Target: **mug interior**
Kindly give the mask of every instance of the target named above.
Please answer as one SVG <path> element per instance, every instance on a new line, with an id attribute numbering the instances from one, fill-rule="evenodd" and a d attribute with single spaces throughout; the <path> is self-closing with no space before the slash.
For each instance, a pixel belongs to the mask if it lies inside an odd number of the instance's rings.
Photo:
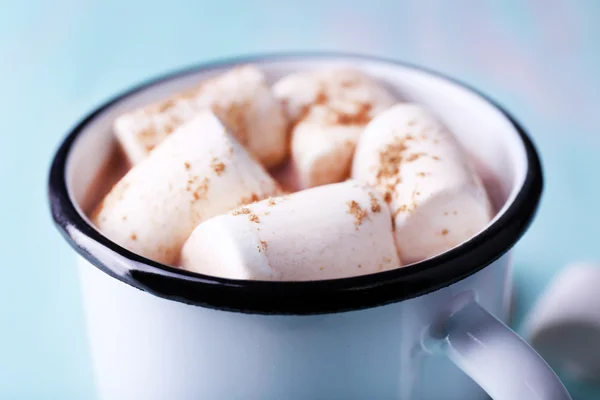
<path id="1" fill-rule="evenodd" d="M 389 61 L 358 56 L 336 55 L 289 55 L 260 57 L 215 64 L 180 72 L 140 86 L 119 97 L 98 110 L 78 126 L 60 149 L 52 169 L 50 182 L 51 202 L 72 203 L 53 205 L 54 217 L 72 239 L 72 235 L 66 225 L 87 232 L 86 236 L 105 244 L 110 242 L 112 250 L 128 259 L 152 268 L 153 279 L 163 271 L 171 278 L 200 282 L 217 282 L 233 288 L 241 285 L 230 280 L 201 276 L 165 266 L 132 254 L 126 250 L 95 233 L 87 216 L 98 201 L 98 193 L 104 193 L 126 169 L 112 130 L 112 124 L 116 117 L 124 112 L 156 101 L 229 69 L 234 65 L 249 63 L 257 65 L 264 71 L 270 84 L 290 73 L 324 67 L 343 65 L 361 69 L 378 79 L 403 100 L 417 102 L 430 108 L 455 135 L 471 157 L 473 164 L 479 173 L 497 210 L 495 217 L 485 229 L 473 238 L 445 253 L 400 269 L 376 274 L 382 277 L 372 279 L 368 276 L 338 279 L 340 291 L 356 291 L 362 284 L 365 290 L 375 290 L 378 285 L 406 283 L 405 279 L 416 279 L 420 276 L 423 281 L 408 292 L 394 295 L 396 300 L 422 294 L 465 277 L 489 264 L 510 249 L 527 227 L 537 207 L 542 183 L 539 161 L 530 141 L 518 125 L 499 107 L 478 93 L 448 78 L 413 67 Z M 297 283 L 289 288 L 298 288 L 300 294 L 303 286 L 312 284 L 313 290 L 323 290 L 324 295 L 331 296 L 338 282 L 320 286 L 318 282 Z M 393 296 L 389 293 L 375 296 L 371 304 L 367 301 L 333 309 L 354 309 L 381 303 L 385 297 Z M 444 264 L 461 265 L 462 271 L 450 272 L 438 269 L 433 280 L 430 270 Z M 68 198 L 58 199 L 53 181 L 64 184 Z M 504 243 L 492 246 L 488 242 L 494 237 L 504 236 Z M 65 207 L 74 209 L 77 215 L 65 219 Z M 82 251 L 74 238 L 70 243 L 83 254 L 89 257 L 90 251 Z M 91 261 L 102 269 L 105 265 L 92 254 Z M 266 289 L 285 282 L 269 282 Z M 294 289 L 284 295 L 290 296 Z"/>
<path id="2" fill-rule="evenodd" d="M 524 181 L 527 165 L 527 158 L 521 139 L 514 126 L 503 113 L 467 89 L 447 80 L 410 67 L 363 59 L 332 57 L 307 58 L 301 59 L 271 59 L 252 61 L 264 71 L 270 84 L 289 73 L 339 65 L 349 65 L 363 70 L 378 79 L 401 99 L 427 105 L 457 137 L 470 156 L 474 166 L 483 180 L 497 210 L 494 220 L 499 217 L 515 197 Z M 84 218 L 89 213 L 99 198 L 124 171 L 125 166 L 112 130 L 112 123 L 120 114 L 162 99 L 169 95 L 193 86 L 202 81 L 230 69 L 231 65 L 221 65 L 213 68 L 194 71 L 153 84 L 118 101 L 87 124 L 72 147 L 66 167 L 66 176 L 69 193 Z"/>

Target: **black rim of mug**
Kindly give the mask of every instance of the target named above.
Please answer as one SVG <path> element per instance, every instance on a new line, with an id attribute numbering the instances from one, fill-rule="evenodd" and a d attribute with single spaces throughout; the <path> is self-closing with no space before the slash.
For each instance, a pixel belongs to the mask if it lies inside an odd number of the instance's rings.
<path id="1" fill-rule="evenodd" d="M 440 289 L 463 279 L 486 267 L 507 252 L 519 239 L 528 228 L 537 210 L 543 187 L 543 178 L 539 157 L 531 140 L 517 121 L 498 104 L 477 90 L 454 79 L 424 68 L 392 60 L 360 55 L 328 52 L 324 53 L 302 53 L 276 54 L 231 58 L 181 70 L 147 81 L 115 97 L 96 109 L 73 128 L 56 152 L 49 174 L 49 198 L 52 216 L 58 228 L 72 247 L 88 261 L 109 275 L 127 284 L 160 297 L 198 306 L 246 313 L 303 315 L 332 313 L 363 309 L 393 303 L 412 298 Z M 151 86 L 193 73 L 240 64 L 281 59 L 289 60 L 302 59 L 336 58 L 342 60 L 366 60 L 418 70 L 446 80 L 469 90 L 499 110 L 512 124 L 520 137 L 527 156 L 527 170 L 524 182 L 515 199 L 498 219 L 478 235 L 459 246 L 437 256 L 402 268 L 363 276 L 328 280 L 297 282 L 275 282 L 226 279 L 193 273 L 158 263 L 133 253 L 105 238 L 80 215 L 69 194 L 66 178 L 66 166 L 70 150 L 82 130 L 102 112 L 121 100 Z M 85 247 L 80 239 L 85 237 Z"/>

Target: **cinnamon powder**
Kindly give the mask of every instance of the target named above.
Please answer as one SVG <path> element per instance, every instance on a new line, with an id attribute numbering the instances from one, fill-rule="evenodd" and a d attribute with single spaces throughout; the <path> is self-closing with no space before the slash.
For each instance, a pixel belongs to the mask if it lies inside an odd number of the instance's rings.
<path id="1" fill-rule="evenodd" d="M 367 217 L 367 212 L 361 208 L 359 204 L 356 201 L 352 200 L 346 203 L 348 207 L 348 213 L 354 216 L 355 222 L 356 230 L 358 230 L 358 227 L 362 224 L 363 220 L 363 219 Z"/>
<path id="2" fill-rule="evenodd" d="M 217 175 L 217 176 L 221 176 L 225 170 L 225 164 L 218 159 L 217 157 L 213 157 L 210 165 L 213 170 Z"/>

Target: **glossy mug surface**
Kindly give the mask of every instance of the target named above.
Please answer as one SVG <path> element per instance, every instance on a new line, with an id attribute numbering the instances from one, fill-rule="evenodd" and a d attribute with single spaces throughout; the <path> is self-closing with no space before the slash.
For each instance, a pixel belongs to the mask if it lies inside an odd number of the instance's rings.
<path id="1" fill-rule="evenodd" d="M 56 154 L 50 176 L 50 199 L 53 216 L 60 230 L 79 254 L 78 264 L 97 389 L 101 399 L 473 399 L 491 397 L 502 400 L 519 398 L 568 399 L 568 394 L 549 367 L 525 343 L 501 322 L 507 318 L 510 294 L 510 250 L 529 224 L 537 207 L 542 188 L 542 175 L 537 154 L 525 133 L 502 109 L 464 85 L 430 72 L 389 61 L 356 56 L 322 55 L 273 55 L 207 65 L 174 74 L 137 87 L 96 110 L 72 131 Z M 92 227 L 84 213 L 90 206 L 89 194 L 113 160 L 116 144 L 111 131 L 111 123 L 119 113 L 161 98 L 240 63 L 257 63 L 272 81 L 290 72 L 338 64 L 360 67 L 384 82 L 403 98 L 430 106 L 473 156 L 475 164 L 499 210 L 491 224 L 473 239 L 443 254 L 405 268 L 367 276 L 316 282 L 251 282 L 208 277 L 174 269 L 137 256 L 106 239 Z"/>

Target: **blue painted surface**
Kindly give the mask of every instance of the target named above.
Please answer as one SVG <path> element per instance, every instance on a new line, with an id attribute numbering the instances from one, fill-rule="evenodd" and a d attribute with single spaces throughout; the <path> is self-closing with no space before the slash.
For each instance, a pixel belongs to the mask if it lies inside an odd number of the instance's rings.
<path id="1" fill-rule="evenodd" d="M 517 330 L 521 329 L 523 317 L 554 274 L 568 261 L 583 259 L 600 260 L 598 236 L 600 195 L 598 155 L 600 151 L 600 25 L 600 1 L 452 1 L 378 1 L 362 2 L 305 0 L 290 2 L 258 1 L 180 2 L 74 0 L 18 2 L 0 1 L 0 177 L 3 187 L 0 211 L 3 272 L 0 282 L 0 399 L 92 399 L 94 395 L 78 288 L 70 249 L 52 227 L 46 203 L 46 174 L 52 153 L 66 131 L 85 113 L 116 92 L 142 79 L 173 68 L 225 56 L 280 50 L 337 50 L 372 54 L 421 64 L 456 77 L 482 89 L 510 109 L 531 132 L 542 154 L 547 180 L 544 200 L 537 221 L 516 248 Z M 600 386 L 568 383 L 573 396 L 580 400 L 600 398 Z"/>

